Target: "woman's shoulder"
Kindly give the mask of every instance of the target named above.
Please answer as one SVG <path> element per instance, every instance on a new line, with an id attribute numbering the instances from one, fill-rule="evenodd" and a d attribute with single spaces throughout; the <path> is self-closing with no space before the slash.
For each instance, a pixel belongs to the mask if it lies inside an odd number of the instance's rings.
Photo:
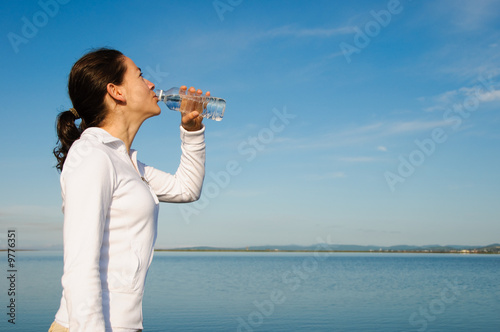
<path id="1" fill-rule="evenodd" d="M 70 156 L 76 157 L 87 158 L 91 156 L 100 157 L 104 157 L 109 154 L 102 141 L 96 136 L 92 135 L 85 131 L 78 140 L 74 142 L 69 150 L 68 154 L 68 158 L 72 157 Z"/>
<path id="2" fill-rule="evenodd" d="M 80 138 L 73 143 L 68 153 L 62 172 L 67 174 L 76 170 L 93 172 L 101 171 L 104 169 L 113 169 L 113 163 L 111 151 L 100 136 L 95 134 L 96 131 L 85 130 L 82 134 Z"/>
<path id="3" fill-rule="evenodd" d="M 123 142 L 119 139 L 111 135 L 103 129 L 96 127 L 92 127 L 85 130 L 81 135 L 79 139 L 74 142 L 69 151 L 69 154 L 73 153 L 73 154 L 77 153 L 85 156 L 93 154 L 100 155 L 105 155 L 109 156 L 111 154 L 112 150 L 116 150 L 122 147 L 125 148 Z"/>

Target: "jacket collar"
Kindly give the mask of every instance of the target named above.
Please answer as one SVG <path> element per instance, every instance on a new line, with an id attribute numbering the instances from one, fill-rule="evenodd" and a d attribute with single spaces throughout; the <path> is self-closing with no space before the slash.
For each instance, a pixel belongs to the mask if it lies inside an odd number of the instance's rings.
<path id="1" fill-rule="evenodd" d="M 81 136 L 81 138 L 92 137 L 97 140 L 104 144 L 108 144 L 117 142 L 120 143 L 125 144 L 120 139 L 113 136 L 103 129 L 98 127 L 91 127 L 86 129 L 85 129 Z"/>
<path id="2" fill-rule="evenodd" d="M 83 133 L 81 134 L 81 138 L 91 138 L 96 139 L 100 142 L 111 147 L 124 152 L 127 154 L 127 149 L 126 151 L 125 143 L 120 139 L 113 136 L 103 129 L 98 127 L 92 127 L 85 129 Z M 131 148 L 129 155 L 133 162 L 137 165 L 137 151 Z"/>
<path id="3" fill-rule="evenodd" d="M 131 149 L 130 154 L 128 153 L 124 142 L 120 139 L 113 136 L 103 129 L 98 127 L 89 127 L 82 133 L 81 138 L 86 139 L 91 139 L 96 140 L 101 143 L 115 150 L 130 156 L 131 157 L 133 152 L 136 151 Z"/>

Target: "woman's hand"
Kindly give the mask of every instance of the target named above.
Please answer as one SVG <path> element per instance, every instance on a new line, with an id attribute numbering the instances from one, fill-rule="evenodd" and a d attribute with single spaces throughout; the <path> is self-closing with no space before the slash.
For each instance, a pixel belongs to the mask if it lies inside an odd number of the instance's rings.
<path id="1" fill-rule="evenodd" d="M 181 123 L 184 129 L 188 131 L 196 131 L 202 129 L 202 123 L 203 117 L 199 116 L 203 111 L 203 103 L 195 101 L 189 98 L 183 98 L 182 100 L 180 109 L 182 114 Z M 179 93 L 180 95 L 195 96 L 202 96 L 202 90 L 198 89 L 197 92 L 194 87 L 190 87 L 188 91 L 186 86 L 182 86 Z M 206 92 L 205 96 L 210 96 L 210 92 Z"/>

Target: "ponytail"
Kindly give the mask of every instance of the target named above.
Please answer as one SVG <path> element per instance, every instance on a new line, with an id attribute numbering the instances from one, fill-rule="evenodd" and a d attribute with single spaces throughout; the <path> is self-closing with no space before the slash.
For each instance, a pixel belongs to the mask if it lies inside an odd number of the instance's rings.
<path id="1" fill-rule="evenodd" d="M 61 172 L 68 153 L 71 146 L 80 136 L 85 129 L 89 127 L 96 127 L 102 124 L 107 114 L 107 111 L 104 100 L 107 92 L 107 84 L 112 83 L 118 85 L 122 84 L 126 68 L 124 61 L 125 57 L 121 52 L 111 49 L 101 48 L 86 54 L 75 63 L 72 68 L 69 76 L 68 87 L 68 92 L 74 108 L 62 112 L 57 116 L 56 125 L 58 140 L 57 145 L 54 149 L 53 152 L 57 160 L 56 168 Z M 81 121 L 78 126 L 75 121 L 80 118 Z"/>
<path id="2" fill-rule="evenodd" d="M 53 152 L 57 160 L 56 168 L 60 171 L 62 171 L 63 165 L 66 159 L 69 149 L 75 140 L 79 139 L 82 131 L 80 127 L 76 123 L 77 118 L 70 110 L 66 110 L 59 113 L 56 120 L 56 128 L 58 139 L 58 145 L 54 148 Z"/>

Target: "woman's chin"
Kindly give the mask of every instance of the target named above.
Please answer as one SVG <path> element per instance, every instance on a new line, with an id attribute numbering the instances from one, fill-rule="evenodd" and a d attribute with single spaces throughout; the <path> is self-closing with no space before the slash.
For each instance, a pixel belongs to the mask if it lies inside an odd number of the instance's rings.
<path id="1" fill-rule="evenodd" d="M 153 115 L 153 116 L 157 116 L 161 114 L 161 109 L 158 105 L 157 109 L 154 110 Z"/>

